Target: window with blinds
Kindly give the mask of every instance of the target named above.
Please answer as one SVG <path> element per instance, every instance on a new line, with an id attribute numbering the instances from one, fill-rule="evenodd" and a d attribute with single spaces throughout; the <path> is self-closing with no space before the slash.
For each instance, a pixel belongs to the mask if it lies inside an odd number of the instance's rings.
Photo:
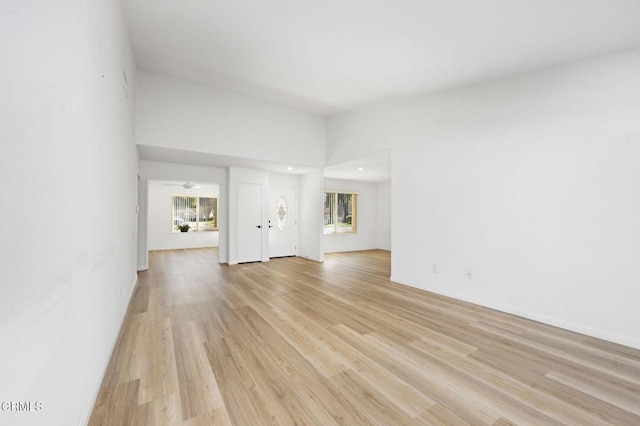
<path id="1" fill-rule="evenodd" d="M 324 235 L 334 234 L 353 233 L 357 232 L 357 193 L 329 192 L 325 192 L 324 215 Z"/>
<path id="2" fill-rule="evenodd" d="M 210 197 L 186 195 L 174 195 L 172 198 L 172 232 L 187 232 L 218 231 L 218 226 L 217 219 L 218 199 L 214 197 Z"/>

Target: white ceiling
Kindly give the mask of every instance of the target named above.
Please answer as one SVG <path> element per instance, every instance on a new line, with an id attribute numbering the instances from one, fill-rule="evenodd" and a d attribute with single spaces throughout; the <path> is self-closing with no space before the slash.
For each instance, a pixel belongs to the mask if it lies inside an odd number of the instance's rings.
<path id="1" fill-rule="evenodd" d="M 210 167 L 235 167 L 252 168 L 266 170 L 270 172 L 288 174 L 301 174 L 318 169 L 313 167 L 251 159 L 213 154 L 198 152 L 141 145 L 137 145 L 139 154 L 141 160 L 164 162 Z"/>
<path id="2" fill-rule="evenodd" d="M 139 156 L 142 160 L 184 164 L 211 167 L 240 167 L 266 170 L 275 173 L 299 175 L 318 169 L 313 167 L 282 163 L 272 162 L 197 152 L 148 146 L 138 145 Z M 384 151 L 375 154 L 337 165 L 325 168 L 324 173 L 325 178 L 344 179 L 369 182 L 383 182 L 391 180 L 390 151 Z M 364 169 L 359 172 L 358 168 Z"/>
<path id="3" fill-rule="evenodd" d="M 391 180 L 391 162 L 390 151 L 384 151 L 337 165 L 325 168 L 324 173 L 325 178 L 343 179 L 378 183 Z"/>
<path id="4" fill-rule="evenodd" d="M 185 181 L 178 181 L 172 180 L 168 181 L 162 180 L 150 180 L 148 184 L 166 187 L 167 192 L 172 192 L 176 194 L 201 194 L 199 195 L 215 194 L 219 194 L 219 185 L 217 184 L 203 182 Z M 186 189 L 181 186 L 187 183 L 197 186 L 189 189 Z"/>
<path id="5" fill-rule="evenodd" d="M 328 115 L 530 70 L 640 47 L 640 0 L 232 0 L 122 0 L 138 67 L 144 70 L 167 75 L 224 90 Z"/>
<path id="6" fill-rule="evenodd" d="M 640 0 L 324 0 L 320 1 L 302 0 L 122 0 L 138 67 L 144 70 L 170 76 L 215 88 L 327 115 L 375 105 L 517 73 L 640 47 Z M 309 167 L 142 146 L 140 152 L 142 159 L 221 167 L 233 166 L 259 168 L 275 172 L 296 174 L 310 171 Z M 390 179 L 389 153 L 385 152 L 325 169 L 325 177 L 380 182 Z"/>

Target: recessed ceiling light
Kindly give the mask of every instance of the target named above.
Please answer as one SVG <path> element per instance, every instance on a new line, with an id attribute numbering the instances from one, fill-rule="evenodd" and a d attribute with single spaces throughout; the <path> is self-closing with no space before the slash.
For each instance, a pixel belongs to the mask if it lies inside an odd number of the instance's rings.
<path id="1" fill-rule="evenodd" d="M 292 166 L 288 166 L 287 169 L 288 170 L 290 171 L 294 169 L 293 168 Z"/>
<path id="2" fill-rule="evenodd" d="M 365 169 L 363 167 L 359 167 L 358 169 L 357 167 L 357 171 L 362 171 Z"/>

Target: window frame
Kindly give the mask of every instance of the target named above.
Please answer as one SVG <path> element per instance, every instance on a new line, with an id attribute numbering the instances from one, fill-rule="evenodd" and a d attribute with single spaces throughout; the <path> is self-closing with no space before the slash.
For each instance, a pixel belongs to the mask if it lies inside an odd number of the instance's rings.
<path id="1" fill-rule="evenodd" d="M 336 235 L 348 235 L 357 234 L 358 230 L 358 192 L 353 191 L 335 190 L 324 190 L 324 197 L 325 203 L 327 194 L 332 194 L 332 209 L 330 209 L 330 224 L 324 224 L 324 220 L 326 212 L 323 211 L 323 236 Z M 338 203 L 339 195 L 348 195 L 352 197 L 351 202 L 351 230 L 338 232 Z M 331 226 L 331 232 L 326 232 L 327 226 Z M 323 202 L 323 210 L 325 209 L 325 205 Z M 341 228 L 349 228 L 344 226 Z"/>
<path id="2" fill-rule="evenodd" d="M 175 193 L 171 195 L 171 217 L 170 221 L 172 234 L 181 233 L 181 232 L 174 223 L 175 218 L 175 198 L 177 197 L 196 198 L 195 219 L 195 226 L 189 228 L 189 232 L 215 232 L 219 231 L 219 222 L 218 224 L 219 216 L 219 196 L 199 195 L 193 194 Z M 215 228 L 208 230 L 204 229 L 199 231 L 198 227 L 199 223 L 205 223 L 200 221 L 199 213 L 200 211 L 200 199 L 215 199 Z M 192 222 L 187 221 L 190 225 Z"/>

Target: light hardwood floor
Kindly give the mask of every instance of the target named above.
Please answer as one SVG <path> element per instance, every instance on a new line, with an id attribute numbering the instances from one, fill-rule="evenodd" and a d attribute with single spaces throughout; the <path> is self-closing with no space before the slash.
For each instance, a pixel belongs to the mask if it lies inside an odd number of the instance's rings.
<path id="1" fill-rule="evenodd" d="M 617 424 L 640 425 L 640 351 L 389 282 L 390 258 L 387 252 L 373 251 L 328 255 L 323 265 L 299 258 L 274 259 L 270 262 L 230 266 L 217 264 L 217 252 L 210 249 L 151 252 L 150 270 L 141 274 L 90 421 L 90 425 L 160 425 L 164 424 L 209 425 L 313 424 L 317 425 L 498 424 Z"/>

